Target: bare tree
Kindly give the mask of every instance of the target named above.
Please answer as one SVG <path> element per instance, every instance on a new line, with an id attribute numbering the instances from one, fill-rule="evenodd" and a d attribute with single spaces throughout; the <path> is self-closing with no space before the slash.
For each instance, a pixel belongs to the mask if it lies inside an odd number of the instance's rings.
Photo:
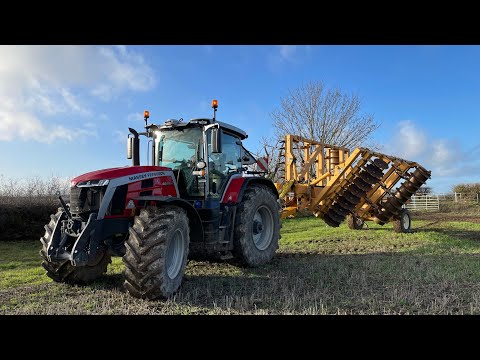
<path id="1" fill-rule="evenodd" d="M 272 119 L 275 130 L 276 140 L 268 139 L 263 139 L 262 144 L 272 163 L 280 161 L 277 157 L 273 144 L 282 139 L 287 134 L 292 134 L 329 144 L 346 147 L 352 149 L 363 145 L 380 125 L 374 119 L 373 115 L 361 113 L 361 100 L 358 95 L 342 93 L 339 89 L 327 89 L 322 81 L 305 83 L 294 90 L 290 90 L 287 96 L 281 98 L 281 105 L 270 114 Z M 280 175 L 275 173 L 269 173 L 269 177 L 276 179 Z M 275 166 L 273 164 L 269 170 L 274 171 Z"/>
<path id="2" fill-rule="evenodd" d="M 281 99 L 281 106 L 273 111 L 271 115 L 277 136 L 282 137 L 288 133 L 330 144 L 352 148 L 362 145 L 379 126 L 374 120 L 373 115 L 361 114 L 361 101 L 358 95 L 342 93 L 339 89 L 326 89 L 322 81 L 305 83 Z"/>

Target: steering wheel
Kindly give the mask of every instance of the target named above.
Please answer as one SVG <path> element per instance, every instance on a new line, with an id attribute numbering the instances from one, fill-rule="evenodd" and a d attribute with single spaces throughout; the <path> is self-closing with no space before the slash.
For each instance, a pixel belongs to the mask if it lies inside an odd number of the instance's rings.
<path id="1" fill-rule="evenodd" d="M 227 173 L 230 174 L 232 172 L 236 172 L 238 171 L 236 166 L 232 164 L 225 164 L 225 165 L 227 168 Z"/>
<path id="2" fill-rule="evenodd" d="M 220 171 L 213 169 L 211 169 L 210 172 L 211 173 L 215 175 L 217 175 L 223 178 L 224 178 L 227 176 Z"/>

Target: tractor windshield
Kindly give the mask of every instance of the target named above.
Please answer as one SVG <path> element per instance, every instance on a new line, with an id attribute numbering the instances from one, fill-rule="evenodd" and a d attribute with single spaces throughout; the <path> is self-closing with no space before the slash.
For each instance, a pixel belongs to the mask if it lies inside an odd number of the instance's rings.
<path id="1" fill-rule="evenodd" d="M 202 129 L 197 127 L 195 128 L 172 129 L 167 130 L 163 129 L 157 132 L 155 142 L 156 142 L 157 156 L 157 165 L 169 167 L 173 169 L 181 169 L 187 167 L 192 167 L 199 159 L 203 157 L 202 134 Z"/>

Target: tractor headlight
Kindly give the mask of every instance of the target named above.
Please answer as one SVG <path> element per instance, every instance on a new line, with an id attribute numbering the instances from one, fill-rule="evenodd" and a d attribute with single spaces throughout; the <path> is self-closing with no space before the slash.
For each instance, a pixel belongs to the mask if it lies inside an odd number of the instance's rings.
<path id="1" fill-rule="evenodd" d="M 86 187 L 103 186 L 108 185 L 109 181 L 109 179 L 105 179 L 101 180 L 90 180 L 81 182 L 76 185 L 78 187 Z"/>

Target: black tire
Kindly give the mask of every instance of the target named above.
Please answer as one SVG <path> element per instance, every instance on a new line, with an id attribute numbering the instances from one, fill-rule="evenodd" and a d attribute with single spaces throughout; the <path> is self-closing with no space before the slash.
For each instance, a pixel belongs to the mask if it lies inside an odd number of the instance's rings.
<path id="1" fill-rule="evenodd" d="M 182 282 L 189 252 L 189 222 L 185 210 L 174 206 L 164 206 L 159 208 L 153 207 L 142 209 L 139 215 L 134 218 L 134 224 L 129 230 L 129 237 L 126 243 L 126 253 L 122 260 L 125 266 L 124 274 L 125 278 L 124 287 L 132 296 L 151 300 L 159 298 L 167 298 L 177 291 Z"/>
<path id="2" fill-rule="evenodd" d="M 364 221 L 356 216 L 351 214 L 350 214 L 348 215 L 347 216 L 347 223 L 349 228 L 353 230 L 360 230 L 362 229 L 364 225 Z"/>
<path id="3" fill-rule="evenodd" d="M 406 209 L 403 209 L 400 213 L 398 218 L 397 219 L 393 221 L 393 227 L 395 232 L 400 233 L 406 233 L 411 232 L 411 216 L 410 212 Z"/>
<path id="4" fill-rule="evenodd" d="M 70 260 L 58 260 L 49 261 L 47 255 L 47 248 L 55 226 L 56 221 L 61 217 L 64 212 L 63 208 L 56 213 L 51 215 L 51 219 L 49 223 L 45 225 L 45 232 L 44 236 L 40 238 L 42 245 L 42 249 L 40 250 L 40 254 L 43 260 L 42 265 L 46 271 L 46 275 L 56 282 L 62 282 L 76 284 L 87 283 L 93 281 L 98 278 L 107 271 L 108 264 L 111 263 L 111 256 L 105 251 L 99 262 L 95 265 L 91 266 L 86 266 L 76 267 L 71 264 Z"/>
<path id="5" fill-rule="evenodd" d="M 278 243 L 280 238 L 280 214 L 278 210 L 277 198 L 269 188 L 263 185 L 254 185 L 246 189 L 242 201 L 238 206 L 236 214 L 234 233 L 234 256 L 245 265 L 253 267 L 262 265 L 269 262 L 273 258 L 278 247 Z"/>

